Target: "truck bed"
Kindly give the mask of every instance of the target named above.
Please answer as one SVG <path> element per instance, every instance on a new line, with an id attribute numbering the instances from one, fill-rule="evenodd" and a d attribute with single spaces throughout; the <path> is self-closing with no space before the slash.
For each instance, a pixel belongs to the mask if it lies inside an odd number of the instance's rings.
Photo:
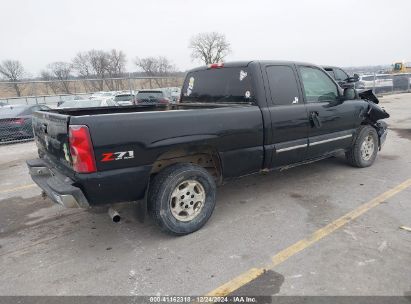
<path id="1" fill-rule="evenodd" d="M 47 111 L 50 112 L 72 116 L 93 115 L 120 113 L 146 112 L 161 111 L 185 110 L 188 109 L 200 109 L 226 107 L 234 107 L 250 105 L 249 103 L 239 104 L 217 103 L 185 103 L 181 104 L 161 105 L 139 105 L 108 107 L 103 107 L 95 108 L 97 107 L 83 108 L 63 108 L 51 109 Z"/>

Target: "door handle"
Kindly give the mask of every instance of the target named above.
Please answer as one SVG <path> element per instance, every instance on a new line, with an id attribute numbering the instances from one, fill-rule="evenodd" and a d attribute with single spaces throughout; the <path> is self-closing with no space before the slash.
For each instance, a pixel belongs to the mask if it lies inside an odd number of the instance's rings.
<path id="1" fill-rule="evenodd" d="M 322 126 L 322 125 L 321 121 L 319 117 L 319 113 L 315 111 L 311 111 L 313 112 L 310 112 L 310 119 L 312 122 L 314 127 L 319 128 Z"/>

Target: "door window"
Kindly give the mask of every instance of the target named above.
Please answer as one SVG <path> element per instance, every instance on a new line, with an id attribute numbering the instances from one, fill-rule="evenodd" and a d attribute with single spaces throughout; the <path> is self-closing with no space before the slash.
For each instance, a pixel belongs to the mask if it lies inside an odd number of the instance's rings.
<path id="1" fill-rule="evenodd" d="M 300 67 L 300 71 L 304 88 L 306 99 L 308 103 L 321 102 L 329 102 L 336 101 L 339 95 L 337 87 L 327 74 L 319 69 L 311 67 L 306 67 L 302 66 L 304 67 Z"/>
<path id="2" fill-rule="evenodd" d="M 297 82 L 293 71 L 291 67 L 287 66 L 270 66 L 266 68 L 272 101 L 276 105 L 285 105 L 298 104 L 299 100 L 298 99 L 299 95 Z"/>
<path id="3" fill-rule="evenodd" d="M 325 68 L 325 71 L 334 79 L 336 79 L 335 73 L 334 73 L 333 69 L 329 68 Z"/>
<path id="4" fill-rule="evenodd" d="M 345 72 L 340 69 L 335 69 L 335 73 L 336 77 L 335 79 L 338 81 L 345 81 L 348 77 L 348 76 Z"/>

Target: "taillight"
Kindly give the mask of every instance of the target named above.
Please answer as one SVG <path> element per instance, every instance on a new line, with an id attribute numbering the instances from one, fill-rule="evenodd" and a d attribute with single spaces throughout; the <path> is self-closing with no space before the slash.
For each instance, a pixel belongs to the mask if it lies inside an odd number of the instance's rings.
<path id="1" fill-rule="evenodd" d="M 24 118 L 19 118 L 11 120 L 11 123 L 15 124 L 20 125 L 24 124 L 25 122 Z"/>
<path id="2" fill-rule="evenodd" d="M 88 127 L 84 125 L 70 125 L 69 128 L 69 136 L 70 152 L 72 159 L 73 164 L 73 168 L 76 172 L 81 173 L 89 173 L 96 172 L 96 166 L 92 143 Z"/>
<path id="3" fill-rule="evenodd" d="M 208 65 L 208 67 L 209 69 L 222 68 L 224 67 L 224 65 L 221 61 L 220 63 L 213 63 Z"/>
<path id="4" fill-rule="evenodd" d="M 159 103 L 162 104 L 169 104 L 170 103 L 169 99 L 165 98 L 161 99 L 159 99 Z"/>

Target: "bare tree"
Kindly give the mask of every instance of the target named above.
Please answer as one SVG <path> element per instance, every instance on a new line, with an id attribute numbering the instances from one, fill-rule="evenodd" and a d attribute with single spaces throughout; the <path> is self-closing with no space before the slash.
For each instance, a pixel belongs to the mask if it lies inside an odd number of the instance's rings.
<path id="1" fill-rule="evenodd" d="M 101 50 L 92 50 L 88 52 L 88 54 L 89 62 L 92 69 L 93 74 L 95 75 L 97 79 L 102 79 L 99 81 L 97 81 L 97 86 L 98 90 L 102 91 L 104 88 L 104 80 L 106 77 L 107 72 L 109 64 L 109 60 L 108 55 L 107 53 Z"/>
<path id="2" fill-rule="evenodd" d="M 168 58 L 160 56 L 158 57 L 136 58 L 135 63 L 137 67 L 143 71 L 146 76 L 151 77 L 167 77 L 175 73 L 176 69 L 175 67 Z M 159 88 L 164 85 L 163 79 L 153 79 Z M 152 87 L 152 79 L 149 79 L 150 87 Z"/>
<path id="3" fill-rule="evenodd" d="M 71 63 L 63 62 L 55 62 L 47 65 L 47 71 L 42 71 L 42 78 L 47 80 L 47 77 L 50 81 L 57 80 L 56 84 L 50 83 L 52 90 L 56 93 L 56 89 L 61 89 L 59 90 L 65 93 L 70 94 L 69 82 L 68 81 L 71 77 L 71 73 L 73 68 Z"/>
<path id="4" fill-rule="evenodd" d="M 110 90 L 114 90 L 120 85 L 108 78 L 121 77 L 125 72 L 126 57 L 124 52 L 113 49 L 109 52 L 101 50 L 92 50 L 77 54 L 73 61 L 73 67 L 81 77 L 85 79 L 90 78 L 97 78 L 98 80 L 84 85 L 88 86 L 90 85 L 96 90 L 104 90 L 104 83 Z"/>
<path id="5" fill-rule="evenodd" d="M 193 60 L 199 60 L 203 62 L 207 65 L 208 64 L 221 62 L 231 51 L 230 44 L 226 39 L 225 35 L 220 33 L 214 32 L 208 33 L 200 33 L 192 37 L 189 44 L 189 47 L 192 51 L 191 56 Z"/>
<path id="6" fill-rule="evenodd" d="M 48 82 L 45 83 L 46 94 L 49 94 L 49 88 L 54 94 L 58 94 L 59 92 L 59 86 L 54 76 L 47 70 L 43 70 L 42 72 L 41 70 L 41 79 Z"/>
<path id="7" fill-rule="evenodd" d="M 101 50 L 91 50 L 84 53 L 78 53 L 73 60 L 73 67 L 78 73 L 81 77 L 85 78 L 90 78 L 94 77 L 99 80 L 91 82 L 92 87 L 96 90 L 102 91 L 104 88 L 104 79 L 106 78 L 109 62 L 108 55 L 109 54 Z"/>
<path id="8" fill-rule="evenodd" d="M 73 60 L 73 67 L 80 77 L 84 79 L 91 78 L 92 76 L 92 68 L 90 65 L 89 61 L 89 57 L 87 53 L 78 53 Z M 92 90 L 93 86 L 87 80 L 83 80 L 83 85 L 86 91 L 88 92 Z"/>
<path id="9" fill-rule="evenodd" d="M 20 61 L 14 60 L 4 60 L 0 65 L 0 74 L 7 80 L 14 83 L 11 84 L 15 91 L 17 96 L 20 97 L 21 95 L 21 89 L 19 86 L 18 82 L 20 82 L 24 76 L 25 75 L 25 71 L 23 66 Z"/>
<path id="10" fill-rule="evenodd" d="M 122 50 L 118 51 L 116 49 L 112 49 L 108 54 L 108 63 L 107 72 L 109 77 L 112 78 L 122 77 L 124 75 L 125 71 L 126 57 L 125 53 L 121 51 Z M 124 86 L 120 79 L 120 81 L 113 81 L 111 78 L 110 81 L 106 81 L 107 86 L 112 90 L 117 90 L 122 89 L 125 87 Z"/>

